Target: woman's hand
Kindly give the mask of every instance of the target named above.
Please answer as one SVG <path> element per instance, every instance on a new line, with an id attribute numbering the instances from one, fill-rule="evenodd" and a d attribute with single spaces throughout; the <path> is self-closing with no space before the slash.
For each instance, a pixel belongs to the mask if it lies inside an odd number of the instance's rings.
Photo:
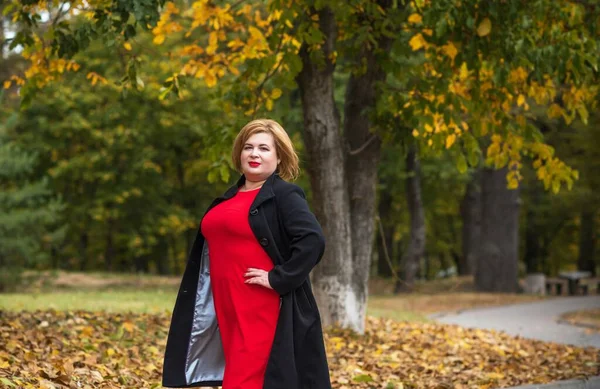
<path id="1" fill-rule="evenodd" d="M 254 284 L 262 286 L 269 289 L 272 289 L 268 279 L 268 272 L 264 270 L 260 269 L 252 268 L 248 268 L 246 274 L 245 272 L 244 277 L 248 278 L 245 281 L 246 284 Z"/>

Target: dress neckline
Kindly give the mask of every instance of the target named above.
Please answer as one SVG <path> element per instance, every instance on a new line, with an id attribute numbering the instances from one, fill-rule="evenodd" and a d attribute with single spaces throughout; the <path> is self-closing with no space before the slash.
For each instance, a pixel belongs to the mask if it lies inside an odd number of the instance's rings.
<path id="1" fill-rule="evenodd" d="M 238 189 L 238 193 L 244 193 L 253 192 L 258 190 L 262 188 L 262 184 L 260 187 L 248 190 L 243 191 L 239 190 Z"/>

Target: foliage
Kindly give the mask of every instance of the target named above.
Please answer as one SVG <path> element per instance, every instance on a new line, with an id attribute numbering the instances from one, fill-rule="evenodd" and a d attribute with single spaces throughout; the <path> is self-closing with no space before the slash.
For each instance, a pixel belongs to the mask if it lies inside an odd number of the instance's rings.
<path id="1" fill-rule="evenodd" d="M 254 115 L 262 108 L 269 112 L 284 89 L 294 88 L 294 78 L 301 69 L 299 49 L 305 44 L 315 62 L 323 62 L 321 47 L 324 36 L 315 11 L 327 6 L 335 10 L 338 33 L 332 60 L 345 72 L 362 73 L 366 65 L 357 59 L 362 47 L 373 48 L 382 37 L 393 41 L 389 54 L 378 52 L 379 60 L 388 73 L 387 81 L 381 85 L 377 107 L 373 112 L 378 132 L 387 139 L 405 136 L 392 122 L 400 120 L 419 142 L 432 151 L 449 148 L 460 171 L 479 163 L 481 153 L 486 153 L 485 163 L 498 167 L 509 165 L 508 181 L 510 187 L 516 187 L 521 179 L 522 155 L 532 155 L 539 180 L 556 192 L 564 185 L 571 187 L 578 173 L 558 159 L 531 122 L 531 108 L 541 106 L 549 118 L 562 117 L 569 123 L 577 117 L 586 123 L 595 103 L 597 66 L 598 32 L 597 17 L 600 10 L 595 4 L 579 1 L 486 2 L 446 0 L 433 2 L 418 0 L 402 4 L 357 0 L 352 2 L 286 1 L 218 3 L 199 0 L 191 3 L 153 1 L 135 2 L 128 8 L 118 1 L 73 2 L 68 10 L 61 13 L 60 2 L 29 2 L 21 4 L 15 0 L 6 12 L 18 23 L 25 26 L 13 43 L 26 45 L 25 55 L 32 65 L 24 76 L 33 81 L 27 85 L 42 85 L 77 65 L 70 58 L 98 36 L 109 45 L 134 47 L 136 26 L 152 29 L 154 45 L 178 42 L 168 56 L 177 71 L 166 77 L 164 93 L 174 92 L 179 95 L 185 79 L 200 78 L 210 87 L 221 83 L 229 102 L 244 108 L 248 115 Z M 137 75 L 137 56 L 130 54 L 123 84 L 137 89 L 142 82 Z M 45 36 L 34 30 L 42 10 L 48 10 L 53 18 Z M 80 24 L 70 23 L 77 11 L 86 17 Z"/>
<path id="2" fill-rule="evenodd" d="M 598 351 L 592 348 L 585 349 L 516 338 L 490 331 L 471 330 L 449 325 L 400 323 L 389 320 L 369 318 L 365 336 L 358 337 L 352 332 L 335 328 L 327 330 L 325 338 L 334 388 L 408 388 L 431 387 L 482 388 L 544 382 L 568 378 L 591 376 L 598 373 Z M 7 388 L 67 388 L 72 387 L 93 388 L 109 388 L 120 387 L 153 388 L 160 387 L 162 360 L 170 316 L 164 314 L 110 313 L 78 311 L 58 312 L 54 311 L 16 312 L 4 312 L 0 318 L 0 334 L 5 341 L 0 344 L 0 382 Z"/>
<path id="3" fill-rule="evenodd" d="M 6 126 L 15 121 L 5 117 L 5 126 L 0 128 L 0 266 L 2 270 L 0 278 L 0 291 L 6 291 L 16 288 L 21 280 L 21 271 L 26 268 L 47 264 L 49 257 L 49 251 L 59 245 L 64 238 L 64 231 L 60 214 L 63 209 L 63 204 L 52 192 L 49 187 L 47 177 L 40 178 L 35 176 L 33 172 L 37 157 L 34 153 L 24 151 L 8 138 L 6 131 Z"/>
<path id="4" fill-rule="evenodd" d="M 131 89 L 125 97 L 120 87 L 106 81 L 100 74 L 118 74 L 124 63 L 117 60 L 127 49 L 122 47 L 116 56 L 113 49 L 94 44 L 78 58 L 81 68 L 89 73 L 69 73 L 61 83 L 39 89 L 35 100 L 21 111 L 13 137 L 22 147 L 41 155 L 35 169 L 38 174 L 50 173 L 52 190 L 62 195 L 67 205 L 65 212 L 69 233 L 67 241 L 53 263 L 65 268 L 93 269 L 98 268 L 145 271 L 152 269 L 162 273 L 181 270 L 200 215 L 210 199 L 222 190 L 224 185 L 207 185 L 218 177 L 228 179 L 231 174 L 229 163 L 220 156 L 221 149 L 206 146 L 227 143 L 231 132 L 228 115 L 215 115 L 217 108 L 210 101 L 214 100 L 204 89 L 195 88 L 183 94 L 180 100 L 160 100 L 161 84 L 155 81 L 168 74 L 162 61 L 149 61 L 143 70 L 155 75 L 145 77 L 144 93 Z M 157 60 L 160 54 L 151 52 Z"/>

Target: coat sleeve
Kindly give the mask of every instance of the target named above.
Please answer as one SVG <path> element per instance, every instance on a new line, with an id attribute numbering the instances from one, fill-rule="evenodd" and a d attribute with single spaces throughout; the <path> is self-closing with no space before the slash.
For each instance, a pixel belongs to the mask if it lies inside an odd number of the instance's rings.
<path id="1" fill-rule="evenodd" d="M 303 190 L 295 185 L 277 201 L 282 224 L 290 242 L 290 257 L 285 263 L 275 266 L 268 274 L 269 283 L 273 289 L 281 295 L 287 294 L 297 288 L 305 281 L 313 267 L 319 262 L 323 254 L 325 246 L 324 234 L 316 218 L 309 208 Z"/>

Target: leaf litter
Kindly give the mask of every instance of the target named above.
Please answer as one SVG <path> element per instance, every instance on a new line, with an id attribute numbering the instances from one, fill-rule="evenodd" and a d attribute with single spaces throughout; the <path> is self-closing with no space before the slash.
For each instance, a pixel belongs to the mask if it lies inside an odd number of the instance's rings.
<path id="1" fill-rule="evenodd" d="M 368 317 L 364 336 L 337 327 L 326 330 L 325 337 L 333 387 L 337 389 L 362 388 L 402 389 L 409 388 L 497 388 L 577 378 L 584 378 L 600 374 L 600 350 L 592 347 L 581 348 L 514 337 L 498 332 L 463 328 L 446 324 L 399 322 Z M 51 311 L 17 312 L 0 311 L 0 388 L 66 388 L 81 389 L 104 388 L 160 388 L 163 355 L 170 318 L 170 314 L 116 313 L 76 311 Z"/>

